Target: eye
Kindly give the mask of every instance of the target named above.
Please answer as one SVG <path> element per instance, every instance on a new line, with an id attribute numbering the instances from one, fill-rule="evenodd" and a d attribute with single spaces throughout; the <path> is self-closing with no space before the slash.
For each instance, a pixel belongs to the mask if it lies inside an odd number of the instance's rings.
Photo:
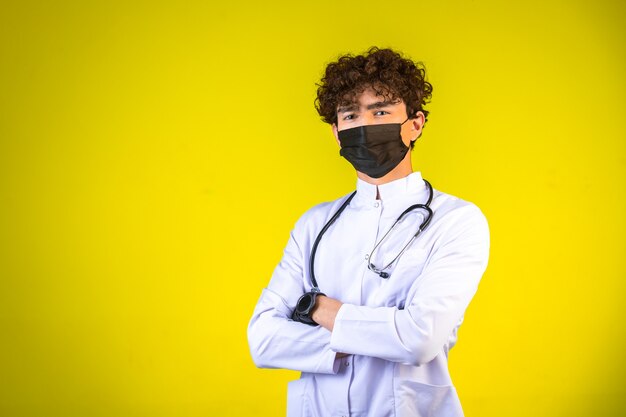
<path id="1" fill-rule="evenodd" d="M 345 116 L 344 115 L 343 120 L 352 120 L 356 117 L 355 116 L 354 114 L 349 114 Z"/>
<path id="2" fill-rule="evenodd" d="M 376 117 L 377 116 L 381 116 L 389 114 L 389 112 L 383 110 L 379 110 L 375 112 Z"/>

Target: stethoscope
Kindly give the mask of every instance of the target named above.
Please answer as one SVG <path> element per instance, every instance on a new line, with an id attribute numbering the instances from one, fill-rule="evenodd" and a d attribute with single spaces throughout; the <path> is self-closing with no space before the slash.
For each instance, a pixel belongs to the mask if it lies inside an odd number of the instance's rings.
<path id="1" fill-rule="evenodd" d="M 433 197 L 433 190 L 431 185 L 425 178 L 424 181 L 429 191 L 429 196 L 426 204 L 416 204 L 412 205 L 402 212 L 392 226 L 374 247 L 367 258 L 369 270 L 379 275 L 381 278 L 386 279 L 390 277 L 389 273 L 385 272 L 393 263 L 397 261 L 411 244 L 426 228 L 429 224 L 433 215 L 433 210 L 429 207 Z M 374 253 L 406 215 L 416 209 L 420 209 L 425 210 L 427 214 L 416 232 L 408 242 L 394 258 L 388 264 L 381 268 L 376 267 L 371 261 Z M 319 287 L 315 278 L 314 267 L 315 256 L 322 237 L 328 229 L 337 219 L 345 209 L 356 194 L 355 190 L 334 214 L 321 230 L 316 238 L 311 251 L 309 266 L 311 281 L 313 285 L 312 292 L 320 292 Z"/>

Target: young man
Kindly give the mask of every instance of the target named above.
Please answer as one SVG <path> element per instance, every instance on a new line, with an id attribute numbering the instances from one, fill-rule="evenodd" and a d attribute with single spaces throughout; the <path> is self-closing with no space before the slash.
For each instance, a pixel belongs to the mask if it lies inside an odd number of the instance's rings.
<path id="1" fill-rule="evenodd" d="M 447 356 L 457 339 L 457 332 L 487 264 L 489 248 L 488 225 L 482 213 L 475 205 L 433 189 L 420 173 L 412 171 L 410 148 L 421 135 L 428 113 L 423 107 L 431 95 L 432 87 L 426 80 L 423 67 L 388 49 L 372 48 L 363 55 L 342 57 L 328 66 L 319 86 L 316 106 L 324 121 L 330 124 L 343 156 L 355 167 L 357 176 L 356 192 L 332 202 L 315 206 L 300 218 L 293 229 L 282 259 L 259 300 L 248 328 L 248 338 L 253 360 L 258 367 L 301 370 L 301 378 L 288 384 L 288 416 L 350 416 L 354 417 L 413 416 L 463 416 L 462 410 L 448 371 Z"/>

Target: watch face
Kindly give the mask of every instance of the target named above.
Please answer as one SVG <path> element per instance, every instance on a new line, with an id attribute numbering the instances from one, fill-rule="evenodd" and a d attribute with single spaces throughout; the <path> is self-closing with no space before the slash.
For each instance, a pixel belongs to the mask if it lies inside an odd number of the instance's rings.
<path id="1" fill-rule="evenodd" d="M 312 296 L 309 292 L 301 296 L 297 303 L 296 310 L 300 313 L 304 314 L 308 313 L 311 307 L 312 300 Z"/>

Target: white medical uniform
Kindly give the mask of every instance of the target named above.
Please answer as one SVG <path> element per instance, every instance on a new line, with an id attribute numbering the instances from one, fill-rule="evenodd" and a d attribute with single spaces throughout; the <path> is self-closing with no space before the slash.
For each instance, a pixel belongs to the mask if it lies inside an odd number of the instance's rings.
<path id="1" fill-rule="evenodd" d="M 320 326 L 311 326 L 289 320 L 297 299 L 311 288 L 309 261 L 313 244 L 319 232 L 347 197 L 313 207 L 298 220 L 267 288 L 263 290 L 248 327 L 248 340 L 255 365 L 265 368 L 281 368 L 302 371 L 301 378 L 288 384 L 288 416 L 332 417 L 336 416 L 369 417 L 450 417 L 463 415 L 459 400 L 448 371 L 447 354 L 455 343 L 465 310 L 476 291 L 487 264 L 489 251 L 489 231 L 485 217 L 475 205 L 436 190 L 431 205 L 434 215 L 429 225 L 388 271 L 391 277 L 384 279 L 367 268 L 367 256 L 402 212 L 411 205 L 428 201 L 428 190 L 419 172 L 378 187 L 380 199 L 376 199 L 377 187 L 357 179 L 357 192 L 349 205 L 321 239 L 315 259 L 315 275 L 321 292 L 344 303 L 339 310 L 332 333 Z M 421 209 L 405 217 L 371 257 L 375 266 L 382 267 L 394 258 L 417 230 L 425 215 Z M 336 359 L 336 352 L 347 353 L 347 357 Z"/>

